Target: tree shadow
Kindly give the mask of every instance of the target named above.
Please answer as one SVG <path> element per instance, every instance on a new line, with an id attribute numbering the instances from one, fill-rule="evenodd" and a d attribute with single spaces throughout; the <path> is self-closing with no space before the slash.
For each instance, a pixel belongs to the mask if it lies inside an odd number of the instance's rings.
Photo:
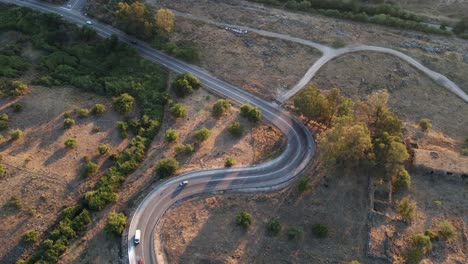
<path id="1" fill-rule="evenodd" d="M 44 166 L 47 166 L 52 164 L 65 157 L 65 156 L 68 151 L 67 149 L 63 148 L 60 149 L 56 151 L 46 159 L 43 163 Z"/>

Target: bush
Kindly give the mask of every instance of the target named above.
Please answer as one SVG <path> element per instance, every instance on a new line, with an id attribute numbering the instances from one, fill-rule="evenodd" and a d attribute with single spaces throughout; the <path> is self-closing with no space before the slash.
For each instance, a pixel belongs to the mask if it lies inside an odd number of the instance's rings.
<path id="1" fill-rule="evenodd" d="M 3 121 L 8 121 L 9 119 L 9 118 L 8 114 L 5 113 L 0 115 L 0 120 Z"/>
<path id="2" fill-rule="evenodd" d="M 5 165 L 1 164 L 0 165 L 0 179 L 7 173 L 7 169 Z"/>
<path id="3" fill-rule="evenodd" d="M 93 174 L 97 172 L 98 170 L 98 165 L 96 163 L 89 161 L 86 166 L 82 174 L 83 177 L 88 177 L 88 176 Z"/>
<path id="4" fill-rule="evenodd" d="M 78 116 L 81 118 L 85 118 L 89 116 L 90 111 L 88 109 L 84 108 L 83 108 L 79 110 Z"/>
<path id="5" fill-rule="evenodd" d="M 411 185 L 411 177 L 409 173 L 408 173 L 406 169 L 403 169 L 399 171 L 395 177 L 394 180 L 393 186 L 398 190 L 409 189 Z"/>
<path id="6" fill-rule="evenodd" d="M 310 184 L 309 186 L 310 178 L 308 177 L 304 177 L 300 179 L 298 185 L 298 190 L 301 194 L 302 193 L 306 191 L 311 189 Z"/>
<path id="7" fill-rule="evenodd" d="M 312 226 L 312 231 L 314 235 L 320 238 L 324 238 L 327 237 L 328 233 L 328 227 L 326 225 L 322 224 L 316 224 Z"/>
<path id="8" fill-rule="evenodd" d="M 457 234 L 456 230 L 451 223 L 447 221 L 443 221 L 439 226 L 439 234 L 444 238 L 448 240 L 454 238 Z"/>
<path id="9" fill-rule="evenodd" d="M 412 248 L 405 252 L 404 256 L 407 264 L 418 264 L 421 260 L 423 257 L 423 253 L 419 250 L 415 248 Z"/>
<path id="10" fill-rule="evenodd" d="M 124 229 L 127 222 L 127 217 L 122 213 L 111 212 L 108 217 L 107 220 L 104 230 L 108 236 L 120 236 L 122 233 Z"/>
<path id="11" fill-rule="evenodd" d="M 21 198 L 20 198 L 16 196 L 12 196 L 8 202 L 7 201 L 6 207 L 11 208 L 15 210 L 20 210 L 22 207 L 22 202 Z"/>
<path id="12" fill-rule="evenodd" d="M 253 220 L 251 215 L 250 214 L 243 211 L 236 216 L 236 224 L 246 229 L 251 225 Z"/>
<path id="13" fill-rule="evenodd" d="M 13 112 L 17 113 L 22 111 L 23 107 L 20 103 L 15 103 L 12 105 L 13 111 Z"/>
<path id="14" fill-rule="evenodd" d="M 196 89 L 198 89 L 201 85 L 201 83 L 199 79 L 193 75 L 189 73 L 185 74 L 183 74 L 178 76 L 173 82 L 171 87 L 175 94 L 180 97 L 184 97 L 192 93 Z"/>
<path id="15" fill-rule="evenodd" d="M 119 113 L 124 114 L 125 114 L 131 111 L 135 100 L 134 97 L 133 97 L 127 93 L 124 93 L 117 97 L 114 97 L 113 100 L 113 104 L 115 108 Z"/>
<path id="16" fill-rule="evenodd" d="M 419 250 L 420 251 L 424 254 L 432 249 L 432 243 L 430 237 L 423 234 L 424 233 L 418 233 L 420 234 L 415 234 L 411 236 L 411 238 L 412 244 L 414 248 Z"/>
<path id="17" fill-rule="evenodd" d="M 175 150 L 177 155 L 185 155 L 190 154 L 194 152 L 194 147 L 192 145 L 188 144 L 179 144 L 175 146 Z"/>
<path id="18" fill-rule="evenodd" d="M 408 198 L 405 198 L 401 200 L 396 202 L 396 209 L 402 218 L 402 220 L 408 223 L 409 223 L 415 218 L 416 214 L 416 205 L 414 202 L 410 202 Z"/>
<path id="19" fill-rule="evenodd" d="M 129 129 L 128 123 L 122 121 L 118 121 L 120 122 L 117 122 L 117 127 L 120 133 L 120 137 L 123 138 L 128 138 L 129 134 L 128 133 L 128 127 Z"/>
<path id="20" fill-rule="evenodd" d="M 195 139 L 201 142 L 207 140 L 211 134 L 211 131 L 205 127 L 202 128 L 194 132 L 193 135 Z"/>
<path id="21" fill-rule="evenodd" d="M 31 244 L 37 241 L 40 235 L 40 234 L 37 230 L 31 229 L 29 230 L 28 230 L 23 234 L 22 239 L 25 242 L 29 244 Z"/>
<path id="22" fill-rule="evenodd" d="M 260 121 L 261 119 L 261 112 L 258 108 L 254 107 L 249 104 L 245 104 L 240 107 L 241 115 L 242 116 L 249 119 L 249 120 L 253 122 Z"/>
<path id="23" fill-rule="evenodd" d="M 462 155 L 464 156 L 468 156 L 468 148 L 463 148 L 461 152 Z"/>
<path id="24" fill-rule="evenodd" d="M 228 126 L 228 130 L 231 135 L 235 137 L 240 137 L 242 136 L 244 132 L 244 127 L 240 124 L 241 123 L 237 121 Z"/>
<path id="25" fill-rule="evenodd" d="M 17 129 L 10 131 L 9 134 L 11 138 L 13 141 L 21 139 L 23 137 L 23 133 L 22 130 L 18 129 Z"/>
<path id="26" fill-rule="evenodd" d="M 99 153 L 102 155 L 106 154 L 106 152 L 107 154 L 110 148 L 109 145 L 105 144 L 100 144 L 97 149 L 98 149 Z"/>
<path id="27" fill-rule="evenodd" d="M 424 233 L 424 235 L 429 237 L 431 241 L 435 241 L 439 239 L 439 236 L 435 233 L 430 230 L 426 230 Z"/>
<path id="28" fill-rule="evenodd" d="M 267 225 L 267 231 L 274 235 L 278 235 L 280 232 L 282 228 L 282 224 L 281 223 L 277 218 L 274 218 L 270 220 Z"/>
<path id="29" fill-rule="evenodd" d="M 76 148 L 77 144 L 77 143 L 76 139 L 70 138 L 68 139 L 64 142 L 65 147 L 69 149 L 71 149 Z"/>
<path id="30" fill-rule="evenodd" d="M 179 165 L 178 161 L 172 158 L 168 158 L 160 160 L 157 164 L 155 171 L 157 176 L 161 178 L 165 178 L 174 175 L 177 171 L 179 167 Z"/>
<path id="31" fill-rule="evenodd" d="M 422 131 L 427 131 L 431 129 L 432 129 L 432 121 L 430 119 L 424 118 L 420 120 L 419 125 Z"/>
<path id="32" fill-rule="evenodd" d="M 11 95 L 14 96 L 19 96 L 27 94 L 28 86 L 20 81 L 11 81 L 9 85 Z"/>
<path id="33" fill-rule="evenodd" d="M 175 118 L 184 118 L 186 115 L 186 110 L 184 106 L 182 104 L 178 103 L 170 107 L 169 111 L 171 115 Z"/>
<path id="34" fill-rule="evenodd" d="M 297 241 L 302 239 L 304 235 L 304 231 L 302 227 L 298 226 L 291 226 L 293 227 L 288 228 L 287 235 L 289 240 L 293 240 Z"/>
<path id="35" fill-rule="evenodd" d="M 176 130 L 172 129 L 167 129 L 165 133 L 165 138 L 166 142 L 172 143 L 173 142 L 177 141 L 178 139 L 178 134 Z"/>
<path id="36" fill-rule="evenodd" d="M 102 114 L 106 111 L 106 107 L 104 105 L 100 104 L 95 104 L 95 105 L 92 109 L 92 113 L 98 115 L 98 114 Z"/>
<path id="37" fill-rule="evenodd" d="M 231 104 L 229 100 L 221 99 L 220 99 L 213 105 L 212 114 L 213 116 L 217 118 L 221 117 L 223 114 L 231 108 Z"/>
<path id="38" fill-rule="evenodd" d="M 65 118 L 64 121 L 64 128 L 67 129 L 68 129 L 74 126 L 75 124 L 75 120 L 71 118 Z"/>
<path id="39" fill-rule="evenodd" d="M 7 129 L 9 126 L 8 122 L 3 120 L 0 120 L 0 131 Z"/>
<path id="40" fill-rule="evenodd" d="M 231 157 L 227 157 L 224 161 L 225 168 L 226 167 L 231 167 L 235 165 L 236 163 L 235 159 Z"/>
<path id="41" fill-rule="evenodd" d="M 351 264 L 361 264 L 359 261 L 355 260 L 354 260 L 349 263 Z"/>

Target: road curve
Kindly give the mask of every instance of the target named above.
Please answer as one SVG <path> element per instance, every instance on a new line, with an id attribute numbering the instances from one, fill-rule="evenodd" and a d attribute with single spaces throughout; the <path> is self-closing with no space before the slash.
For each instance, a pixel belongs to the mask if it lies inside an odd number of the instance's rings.
<path id="1" fill-rule="evenodd" d="M 197 67 L 178 60 L 151 48 L 144 43 L 140 42 L 120 31 L 96 21 L 92 21 L 95 29 L 102 36 L 107 37 L 113 34 L 117 36 L 120 40 L 129 44 L 133 41 L 139 42 L 135 47 L 143 57 L 151 61 L 159 63 L 178 73 L 190 72 L 198 77 L 203 82 L 204 86 L 214 92 L 222 95 L 237 103 L 249 103 L 257 107 L 262 111 L 263 117 L 279 128 L 287 138 L 287 147 L 279 157 L 271 161 L 255 166 L 226 169 L 216 169 L 192 172 L 169 179 L 158 185 L 143 201 L 137 209 L 130 223 L 128 235 L 128 255 L 130 263 L 137 263 L 138 260 L 143 259 L 145 263 L 164 262 L 163 256 L 155 254 L 153 232 L 159 220 L 170 206 L 184 198 L 202 193 L 207 193 L 225 190 L 238 191 L 252 191 L 273 190 L 285 186 L 306 167 L 312 158 L 315 148 L 315 144 L 311 133 L 301 122 L 274 103 L 267 102 L 236 87 L 219 80 Z M 90 19 L 73 10 L 33 1 L 0 0 L 0 2 L 12 3 L 36 9 L 40 11 L 56 13 L 68 20 L 79 25 L 85 25 L 86 21 Z M 142 237 L 140 245 L 135 246 L 133 242 L 134 234 L 137 229 L 141 230 Z M 188 180 L 189 184 L 184 188 L 178 188 L 179 181 Z"/>

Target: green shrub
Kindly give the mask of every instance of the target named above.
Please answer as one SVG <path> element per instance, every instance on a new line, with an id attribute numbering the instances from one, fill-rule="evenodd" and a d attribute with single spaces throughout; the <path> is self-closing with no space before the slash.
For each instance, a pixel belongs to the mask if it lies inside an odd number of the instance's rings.
<path id="1" fill-rule="evenodd" d="M 341 38 L 334 38 L 334 39 L 331 44 L 332 47 L 336 49 L 345 47 L 346 46 L 346 42 Z"/>
<path id="2" fill-rule="evenodd" d="M 177 155 L 185 155 L 190 154 L 194 152 L 194 147 L 192 145 L 188 144 L 179 144 L 175 146 L 175 151 Z"/>
<path id="3" fill-rule="evenodd" d="M 211 134 L 211 131 L 205 127 L 202 128 L 194 132 L 193 135 L 195 139 L 201 142 L 207 140 Z"/>
<path id="4" fill-rule="evenodd" d="M 278 235 L 281 232 L 282 226 L 281 222 L 276 218 L 272 218 L 267 224 L 267 231 L 274 235 Z"/>
<path id="5" fill-rule="evenodd" d="M 104 105 L 100 104 L 95 104 L 93 108 L 92 109 L 92 113 L 96 115 L 102 114 L 106 111 L 106 107 Z"/>
<path id="6" fill-rule="evenodd" d="M 124 114 L 128 113 L 131 111 L 135 100 L 134 97 L 133 97 L 127 93 L 124 93 L 117 97 L 114 97 L 113 100 L 113 104 L 115 108 L 119 113 Z"/>
<path id="7" fill-rule="evenodd" d="M 11 95 L 14 96 L 19 96 L 27 94 L 28 86 L 20 81 L 11 81 L 9 85 Z"/>
<path id="8" fill-rule="evenodd" d="M 37 241 L 40 235 L 40 234 L 37 230 L 31 229 L 29 230 L 28 230 L 23 234 L 22 239 L 25 242 L 29 244 L 31 244 Z"/>
<path id="9" fill-rule="evenodd" d="M 0 120 L 3 121 L 8 121 L 9 119 L 9 118 L 8 114 L 4 113 L 0 115 Z"/>
<path id="10" fill-rule="evenodd" d="M 71 118 L 71 113 L 69 112 L 65 112 L 63 115 L 64 119 L 69 118 Z"/>
<path id="11" fill-rule="evenodd" d="M 304 236 L 304 231 L 302 227 L 298 226 L 293 226 L 288 228 L 287 235 L 289 240 L 293 240 L 297 241 L 302 239 Z"/>
<path id="12" fill-rule="evenodd" d="M 359 261 L 355 260 L 354 260 L 349 263 L 351 264 L 361 264 Z"/>
<path id="13" fill-rule="evenodd" d="M 249 213 L 242 211 L 236 217 L 236 224 L 246 229 L 252 224 L 253 219 L 251 215 Z"/>
<path id="14" fill-rule="evenodd" d="M 169 111 L 171 115 L 175 118 L 184 118 L 186 115 L 186 110 L 185 108 L 181 103 L 177 103 L 170 107 Z"/>
<path id="15" fill-rule="evenodd" d="M 172 129 L 167 129 L 165 133 L 165 138 L 166 142 L 173 143 L 171 142 L 176 142 L 178 139 L 178 134 L 176 130 Z"/>
<path id="16" fill-rule="evenodd" d="M 120 122 L 117 122 L 117 127 L 119 131 L 120 135 L 120 137 L 124 139 L 124 138 L 128 138 L 129 134 L 128 133 L 128 127 L 129 129 L 128 123 L 122 121 L 118 121 Z"/>
<path id="17" fill-rule="evenodd" d="M 463 148 L 461 152 L 462 155 L 464 156 L 468 156 L 468 148 Z"/>
<path id="18" fill-rule="evenodd" d="M 1 164 L 0 165 L 0 179 L 7 173 L 7 169 L 5 165 Z"/>
<path id="19" fill-rule="evenodd" d="M 127 217 L 122 213 L 111 212 L 108 217 L 107 220 L 104 230 L 105 231 L 107 235 L 112 236 L 116 236 L 114 235 L 120 236 L 122 233 L 124 229 L 127 222 Z"/>
<path id="20" fill-rule="evenodd" d="M 75 120 L 71 118 L 65 118 L 64 121 L 64 128 L 67 129 L 68 129 L 74 126 L 75 124 Z"/>
<path id="21" fill-rule="evenodd" d="M 422 259 L 424 254 L 418 249 L 416 248 L 412 248 L 408 250 L 407 250 L 404 255 L 407 264 L 418 264 L 421 260 Z"/>
<path id="22" fill-rule="evenodd" d="M 244 132 L 244 127 L 240 124 L 241 123 L 237 121 L 228 126 L 228 130 L 231 135 L 235 137 L 240 137 L 242 136 Z"/>
<path id="23" fill-rule="evenodd" d="M 320 238 L 324 238 L 327 237 L 328 233 L 328 229 L 327 225 L 323 224 L 314 224 L 312 227 L 312 231 L 314 235 Z"/>
<path id="24" fill-rule="evenodd" d="M 102 155 L 106 154 L 106 152 L 107 154 L 110 148 L 108 144 L 100 144 L 97 149 L 98 149 L 98 152 Z"/>
<path id="25" fill-rule="evenodd" d="M 12 106 L 14 112 L 17 113 L 22 111 L 23 107 L 20 103 L 14 103 Z"/>
<path id="26" fill-rule="evenodd" d="M 448 240 L 453 238 L 456 237 L 457 233 L 455 228 L 454 227 L 451 223 L 447 221 L 444 221 L 440 223 L 439 228 L 439 235 Z"/>
<path id="27" fill-rule="evenodd" d="M 86 166 L 82 174 L 83 177 L 88 177 L 88 176 L 93 174 L 97 172 L 98 170 L 98 165 L 96 163 L 89 161 Z"/>
<path id="28" fill-rule="evenodd" d="M 16 130 L 11 130 L 9 133 L 10 136 L 13 141 L 21 139 L 23 137 L 23 133 L 22 130 L 18 129 L 14 129 Z"/>
<path id="29" fill-rule="evenodd" d="M 231 157 L 227 157 L 226 159 L 225 157 L 224 163 L 225 167 L 231 167 L 235 165 L 236 163 L 235 159 Z"/>
<path id="30" fill-rule="evenodd" d="M 256 121 L 260 121 L 262 116 L 261 113 L 261 112 L 258 108 L 254 107 L 249 104 L 245 104 L 241 106 L 240 110 L 241 116 L 247 118 L 251 121 L 256 122 Z"/>
<path id="31" fill-rule="evenodd" d="M 442 202 L 440 200 L 436 200 L 435 199 L 434 204 L 437 208 L 440 208 L 442 206 Z"/>
<path id="32" fill-rule="evenodd" d="M 184 97 L 192 93 L 196 89 L 198 89 L 201 85 L 201 83 L 199 79 L 193 75 L 189 73 L 185 74 L 179 75 L 172 84 L 172 89 L 176 95 L 180 97 Z"/>
<path id="33" fill-rule="evenodd" d="M 217 118 L 221 117 L 223 114 L 231 108 L 231 104 L 229 100 L 221 99 L 220 99 L 213 105 L 212 114 L 213 116 Z"/>
<path id="34" fill-rule="evenodd" d="M 9 126 L 8 122 L 3 120 L 0 120 L 0 131 L 7 129 Z"/>
<path id="35" fill-rule="evenodd" d="M 311 189 L 310 184 L 309 186 L 310 178 L 308 177 L 304 177 L 300 179 L 298 185 L 298 190 L 301 194 L 302 193 L 306 191 Z"/>
<path id="36" fill-rule="evenodd" d="M 429 237 L 431 241 L 435 241 L 439 239 L 439 236 L 435 233 L 430 230 L 426 230 L 424 233 L 424 235 Z"/>
<path id="37" fill-rule="evenodd" d="M 77 144 L 77 140 L 73 138 L 71 138 L 67 139 L 64 143 L 65 147 L 69 149 L 71 149 L 76 148 Z"/>
<path id="38" fill-rule="evenodd" d="M 165 178 L 174 175 L 177 171 L 179 167 L 179 162 L 176 160 L 172 158 L 168 158 L 160 160 L 159 160 L 157 164 L 155 169 L 156 175 L 160 177 L 161 178 Z"/>
<path id="39" fill-rule="evenodd" d="M 424 233 L 418 233 L 420 234 L 415 234 L 411 236 L 411 238 L 412 244 L 414 248 L 419 250 L 424 254 L 431 250 L 432 248 L 432 243 L 430 237 L 423 234 Z"/>
<path id="40" fill-rule="evenodd" d="M 85 118 L 89 116 L 90 111 L 88 109 L 84 108 L 83 108 L 79 110 L 78 116 L 81 118 Z"/>
<path id="41" fill-rule="evenodd" d="M 414 202 L 410 202 L 408 198 L 403 198 L 402 200 L 398 201 L 396 201 L 396 209 L 402 218 L 402 220 L 408 223 L 412 222 L 416 215 L 416 205 Z"/>
<path id="42" fill-rule="evenodd" d="M 16 196 L 12 196 L 8 202 L 7 201 L 6 207 L 16 210 L 20 210 L 21 209 L 23 204 L 22 205 L 22 200 L 21 198 Z"/>
<path id="43" fill-rule="evenodd" d="M 424 118 L 420 120 L 419 125 L 422 131 L 427 131 L 431 129 L 432 129 L 432 121 L 430 119 Z"/>
<path id="44" fill-rule="evenodd" d="M 408 173 L 406 169 L 401 169 L 397 174 L 394 179 L 393 185 L 397 190 L 401 190 L 405 189 L 406 190 L 410 188 L 411 184 L 411 177 L 409 173 Z"/>

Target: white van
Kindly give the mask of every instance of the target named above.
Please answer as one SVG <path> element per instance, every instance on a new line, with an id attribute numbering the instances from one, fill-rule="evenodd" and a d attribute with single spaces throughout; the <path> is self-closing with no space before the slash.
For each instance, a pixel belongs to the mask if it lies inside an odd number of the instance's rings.
<path id="1" fill-rule="evenodd" d="M 135 244 L 139 244 L 140 242 L 141 232 L 140 230 L 136 230 L 135 236 L 134 238 L 134 242 Z"/>

